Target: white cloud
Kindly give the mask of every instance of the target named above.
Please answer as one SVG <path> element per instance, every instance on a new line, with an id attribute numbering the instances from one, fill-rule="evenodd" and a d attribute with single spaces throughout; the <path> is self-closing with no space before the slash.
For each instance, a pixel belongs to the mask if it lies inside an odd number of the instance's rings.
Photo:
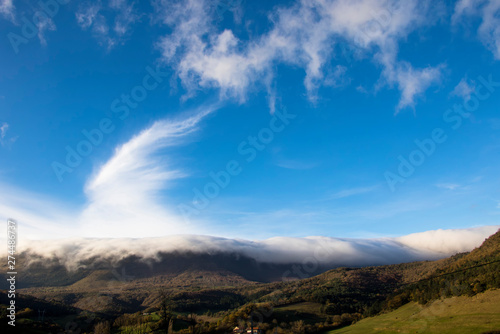
<path id="1" fill-rule="evenodd" d="M 76 14 L 77 23 L 79 24 L 82 29 L 87 29 L 92 26 L 101 8 L 99 4 L 94 4 L 86 7 L 81 7 L 79 11 Z"/>
<path id="2" fill-rule="evenodd" d="M 9 126 L 8 124 L 4 122 L 0 127 L 0 138 L 2 141 L 5 137 L 7 132 L 7 130 Z"/>
<path id="3" fill-rule="evenodd" d="M 122 36 L 126 34 L 129 30 L 132 24 L 134 24 L 140 17 L 140 15 L 136 14 L 136 10 L 134 7 L 134 3 L 128 3 L 127 0 L 110 0 L 110 8 L 114 9 L 117 13 L 114 24 L 114 30 L 118 36 Z"/>
<path id="4" fill-rule="evenodd" d="M 500 1 L 496 0 L 461 0 L 455 4 L 455 11 L 451 21 L 455 24 L 458 23 L 466 17 L 480 17 L 482 21 L 478 29 L 478 35 L 481 40 L 492 53 L 497 60 L 500 60 Z"/>
<path id="5" fill-rule="evenodd" d="M 48 31 L 54 31 L 56 30 L 56 26 L 53 21 L 53 20 L 45 16 L 41 16 L 44 17 L 41 19 L 36 23 L 38 32 L 38 37 L 40 41 L 41 45 L 46 46 L 47 44 L 45 37 L 45 32 Z"/>
<path id="6" fill-rule="evenodd" d="M 168 182 L 184 176 L 183 172 L 172 167 L 173 162 L 163 156 L 159 158 L 156 154 L 158 150 L 178 145 L 190 134 L 195 130 L 200 120 L 215 109 L 209 107 L 189 118 L 178 121 L 158 121 L 148 128 L 117 149 L 111 159 L 99 169 L 97 173 L 86 183 L 85 190 L 89 203 L 79 217 L 81 234 L 91 236 L 118 236 L 170 234 L 190 231 L 192 227 L 185 223 L 183 219 L 159 201 L 159 191 L 168 186 Z"/>
<path id="7" fill-rule="evenodd" d="M 439 80 L 442 66 L 415 69 L 408 63 L 397 60 L 398 42 L 418 27 L 426 24 L 433 15 L 429 8 L 429 2 L 380 0 L 360 0 L 356 1 L 332 0 L 299 1 L 289 7 L 276 9 L 270 16 L 274 25 L 267 33 L 247 41 L 239 40 L 230 29 L 218 33 L 208 17 L 207 2 L 191 0 L 180 3 L 165 5 L 164 22 L 173 27 L 173 32 L 162 39 L 160 43 L 164 59 L 174 65 L 183 84 L 190 94 L 200 88 L 219 88 L 222 97 L 234 97 L 243 102 L 254 85 L 260 84 L 269 89 L 274 78 L 274 64 L 281 63 L 302 67 L 305 71 L 304 84 L 310 99 L 314 101 L 319 87 L 337 82 L 338 78 L 345 77 L 345 68 L 337 67 L 332 76 L 326 75 L 333 53 L 333 47 L 337 42 L 348 43 L 373 54 L 375 61 L 383 66 L 382 84 L 396 85 L 402 94 L 398 109 L 414 105 L 416 96 L 420 95 L 432 84 Z"/>
<path id="8" fill-rule="evenodd" d="M 45 258 L 57 257 L 69 268 L 76 268 L 84 261 L 97 258 L 106 258 L 118 260 L 134 255 L 144 259 L 158 259 L 158 253 L 180 252 L 189 251 L 196 253 L 237 253 L 253 258 L 260 262 L 275 263 L 301 263 L 314 261 L 318 264 L 332 266 L 356 266 L 397 263 L 421 260 L 432 260 L 449 256 L 461 252 L 469 251 L 478 246 L 488 237 L 497 231 L 500 226 L 484 226 L 484 227 L 456 230 L 440 230 L 417 233 L 395 238 L 356 239 L 350 238 L 312 237 L 301 238 L 277 237 L 260 241 L 254 241 L 195 235 L 182 235 L 154 238 L 130 239 L 81 239 L 43 240 L 20 243 L 18 251 L 27 251 Z M 1 253 L 7 252 L 2 249 Z"/>
<path id="9" fill-rule="evenodd" d="M 108 7 L 102 6 L 100 2 L 91 4 L 87 3 L 81 4 L 76 14 L 77 22 L 82 29 L 86 30 L 90 28 L 93 34 L 100 44 L 106 46 L 108 50 L 112 48 L 116 45 L 123 42 L 125 37 L 130 31 L 132 25 L 140 19 L 141 15 L 137 14 L 134 7 L 134 3 L 130 3 L 126 0 L 111 0 Z M 113 21 L 114 17 L 113 27 L 110 29 L 107 21 Z"/>
<path id="10" fill-rule="evenodd" d="M 101 45 L 105 45 L 109 51 L 116 43 L 114 39 L 109 36 L 109 28 L 105 16 L 99 13 L 101 10 L 101 4 L 93 4 L 85 6 L 81 5 L 76 15 L 77 22 L 83 30 L 91 29 L 92 33 L 98 40 Z"/>
<path id="11" fill-rule="evenodd" d="M 478 246 L 484 241 L 484 239 L 498 231 L 500 226 L 484 226 L 482 227 L 466 229 L 437 230 L 411 234 L 403 237 L 395 238 L 397 241 L 409 247 L 423 251 L 428 251 L 433 253 L 452 254 L 469 251 Z"/>
<path id="12" fill-rule="evenodd" d="M 441 77 L 441 73 L 442 69 L 441 66 L 435 67 L 429 67 L 422 69 L 415 69 L 407 63 L 402 62 L 395 70 L 389 66 L 386 69 L 385 73 L 389 82 L 393 82 L 397 84 L 401 93 L 401 98 L 397 107 L 397 112 L 407 107 L 414 107 L 415 103 L 415 98 L 422 94 L 433 84 L 439 81 Z"/>
<path id="13" fill-rule="evenodd" d="M 14 12 L 15 8 L 13 4 L 13 0 L 0 0 L 0 15 L 12 21 L 14 20 Z"/>
<path id="14" fill-rule="evenodd" d="M 0 129 L 0 143 L 2 146 L 6 146 L 11 144 L 15 142 L 18 138 L 18 136 L 7 138 L 7 131 L 9 128 L 9 124 L 4 122 L 4 123 L 1 124 Z"/>
<path id="15" fill-rule="evenodd" d="M 460 97 L 466 101 L 470 99 L 471 95 L 475 90 L 475 82 L 473 81 L 467 80 L 467 78 L 462 78 L 460 82 L 454 88 L 452 92 L 451 91 L 451 95 Z"/>

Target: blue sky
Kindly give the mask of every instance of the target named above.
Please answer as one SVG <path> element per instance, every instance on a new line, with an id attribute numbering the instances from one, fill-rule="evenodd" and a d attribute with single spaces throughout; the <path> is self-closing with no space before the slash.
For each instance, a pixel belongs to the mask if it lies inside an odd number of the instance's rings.
<path id="1" fill-rule="evenodd" d="M 500 224 L 500 202 L 498 170 L 500 159 L 500 2 L 491 0 L 431 1 L 246 1 L 232 0 L 146 1 L 112 0 L 76 2 L 50 0 L 39 2 L 0 0 L 0 215 L 21 221 L 29 238 L 48 238 L 80 235 L 95 237 L 133 237 L 175 234 L 200 234 L 259 239 L 277 236 L 302 236 L 319 235 L 339 237 L 395 236 L 433 229 L 463 228 Z"/>

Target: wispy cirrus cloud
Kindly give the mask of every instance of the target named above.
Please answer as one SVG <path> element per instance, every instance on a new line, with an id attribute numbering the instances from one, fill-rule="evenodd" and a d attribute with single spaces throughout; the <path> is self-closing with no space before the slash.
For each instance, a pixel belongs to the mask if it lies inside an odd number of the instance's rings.
<path id="1" fill-rule="evenodd" d="M 118 36 L 124 36 L 130 29 L 133 24 L 140 19 L 141 15 L 136 13 L 136 10 L 134 6 L 134 3 L 130 3 L 126 0 L 111 0 L 109 7 L 117 12 L 115 17 L 113 29 Z"/>
<path id="2" fill-rule="evenodd" d="M 168 202 L 159 193 L 168 188 L 169 182 L 186 176 L 181 167 L 175 167 L 174 161 L 169 158 L 165 150 L 183 145 L 197 130 L 201 121 L 208 115 L 216 110 L 216 106 L 207 106 L 190 113 L 189 117 L 179 119 L 161 120 L 144 130 L 116 149 L 112 157 L 95 171 L 85 184 L 84 192 L 86 197 L 85 204 L 81 207 L 67 207 L 59 202 L 41 195 L 33 194 L 5 185 L 1 187 L 0 202 L 0 211 L 4 219 L 11 217 L 21 220 L 27 228 L 23 233 L 32 238 L 80 236 L 97 237 L 134 237 L 191 233 L 195 230 L 202 234 L 207 230 L 202 226 L 195 226 L 195 220 L 189 226 L 175 209 L 170 209 Z"/>
<path id="3" fill-rule="evenodd" d="M 472 93 L 474 93 L 476 84 L 475 82 L 464 77 L 460 81 L 454 88 L 452 92 L 450 94 L 453 96 L 461 97 L 464 101 L 468 101 L 470 98 Z"/>
<path id="4" fill-rule="evenodd" d="M 6 124 L 4 121 L 0 127 L 0 138 L 2 141 L 3 143 L 3 140 L 6 136 L 7 130 L 9 126 L 7 122 Z"/>
<path id="5" fill-rule="evenodd" d="M 93 5 L 82 6 L 78 12 L 76 14 L 77 23 L 79 24 L 81 28 L 86 29 L 92 26 L 95 22 L 101 8 L 101 4 L 91 4 Z"/>
<path id="6" fill-rule="evenodd" d="M 482 20 L 477 32 L 479 37 L 485 46 L 489 48 L 496 59 L 500 61 L 500 2 L 496 0 L 461 0 L 456 3 L 452 21 L 456 25 L 467 18 L 478 17 Z"/>
<path id="7" fill-rule="evenodd" d="M 436 187 L 444 189 L 451 190 L 459 189 L 461 186 L 459 184 L 453 183 L 438 183 L 440 184 L 436 184 Z"/>
<path id="8" fill-rule="evenodd" d="M 18 136 L 10 137 L 10 139 L 7 135 L 7 132 L 9 128 L 9 124 L 5 122 L 3 122 L 0 126 L 0 142 L 1 146 L 9 146 L 15 142 L 18 138 Z"/>
<path id="9" fill-rule="evenodd" d="M 287 159 L 280 159 L 274 164 L 279 167 L 287 169 L 300 170 L 304 170 L 311 169 L 317 166 L 317 163 L 311 162 L 306 162 L 297 160 Z"/>
<path id="10" fill-rule="evenodd" d="M 111 159 L 107 161 L 87 183 L 85 187 L 85 193 L 88 199 L 88 204 L 80 215 L 81 233 L 91 236 L 96 232 L 100 235 L 115 236 L 119 235 L 126 236 L 133 235 L 135 229 L 144 231 L 136 233 L 145 235 L 181 233 L 187 233 L 192 230 L 193 226 L 188 226 L 185 221 L 159 200 L 159 192 L 168 187 L 168 182 L 185 176 L 184 172 L 173 167 L 173 162 L 164 155 L 158 157 L 157 153 L 160 149 L 164 149 L 182 144 L 190 134 L 196 131 L 199 122 L 207 115 L 214 111 L 214 107 L 207 107 L 192 116 L 178 121 L 165 120 L 156 122 L 151 126 L 118 148 Z"/>
<path id="11" fill-rule="evenodd" d="M 247 41 L 239 39 L 231 30 L 217 31 L 209 17 L 208 2 L 191 0 L 180 3 L 163 3 L 166 8 L 163 21 L 172 27 L 173 32 L 161 39 L 160 44 L 164 59 L 175 67 L 182 82 L 190 95 L 200 88 L 218 88 L 222 97 L 233 97 L 245 102 L 248 93 L 258 84 L 268 89 L 271 111 L 274 104 L 273 82 L 275 75 L 274 63 L 282 63 L 303 68 L 305 72 L 304 85 L 312 102 L 316 99 L 318 88 L 332 81 L 329 74 L 335 43 L 346 42 L 373 55 L 373 61 L 383 66 L 380 85 L 396 86 L 402 93 L 396 110 L 414 106 L 416 98 L 441 79 L 442 66 L 415 68 L 409 63 L 398 59 L 398 43 L 416 29 L 431 22 L 434 14 L 430 7 L 430 2 L 381 0 L 373 1 L 364 0 L 353 2 L 338 0 L 319 1 L 298 1 L 287 7 L 280 7 L 270 14 L 274 25 L 268 32 Z M 337 77 L 346 78 L 348 74 L 343 68 L 337 68 Z"/>
<path id="12" fill-rule="evenodd" d="M 41 18 L 36 24 L 38 32 L 38 37 L 41 44 L 41 45 L 46 46 L 47 42 L 45 36 L 46 31 L 55 31 L 57 30 L 56 26 L 54 22 L 51 18 L 42 16 L 42 20 Z"/>
<path id="13" fill-rule="evenodd" d="M 397 112 L 407 107 L 414 107 L 416 98 L 422 95 L 431 85 L 440 81 L 443 66 L 430 67 L 432 66 L 421 69 L 415 69 L 409 64 L 403 61 L 394 68 L 388 63 L 385 72 L 386 77 L 389 83 L 396 83 L 401 93 L 401 97 L 397 107 Z"/>
<path id="14" fill-rule="evenodd" d="M 132 25 L 140 19 L 141 15 L 137 13 L 133 3 L 130 3 L 126 0 L 111 0 L 106 7 L 100 1 L 95 3 L 81 3 L 76 14 L 76 19 L 81 29 L 85 30 L 89 29 L 101 45 L 105 46 L 108 50 L 120 43 L 123 43 L 125 37 L 130 31 Z"/>
<path id="15" fill-rule="evenodd" d="M 13 0 L 0 0 L 0 15 L 7 19 L 11 21 L 14 21 L 15 16 L 14 15 L 15 8 L 13 4 Z"/>
<path id="16" fill-rule="evenodd" d="M 349 197 L 362 194 L 369 193 L 380 187 L 376 185 L 375 186 L 363 187 L 359 187 L 347 189 L 342 190 L 335 193 L 330 196 L 328 197 L 332 199 L 337 199 Z"/>

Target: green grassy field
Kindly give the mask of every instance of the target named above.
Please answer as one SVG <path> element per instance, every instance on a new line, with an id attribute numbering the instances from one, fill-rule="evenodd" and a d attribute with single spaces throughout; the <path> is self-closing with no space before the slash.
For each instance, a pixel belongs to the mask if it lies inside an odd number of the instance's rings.
<path id="1" fill-rule="evenodd" d="M 308 302 L 303 302 L 301 303 L 293 304 L 276 308 L 276 310 L 289 311 L 296 311 L 306 313 L 317 314 L 321 314 L 321 313 L 320 309 L 322 305 L 318 303 Z"/>
<path id="2" fill-rule="evenodd" d="M 325 320 L 324 314 L 322 314 L 320 310 L 322 304 L 310 302 L 303 302 L 301 303 L 293 304 L 281 307 L 276 307 L 273 314 L 273 318 L 276 318 L 279 323 L 283 321 L 287 322 L 294 321 L 298 319 L 302 319 L 307 323 L 313 323 Z"/>
<path id="3" fill-rule="evenodd" d="M 341 329 L 327 332 L 333 334 L 398 333 L 475 334 L 479 334 L 496 330 L 500 331 L 500 290 L 490 290 L 472 297 L 455 297 L 435 301 L 429 305 L 423 306 L 413 302 L 405 305 L 394 311 L 374 317 L 364 319 L 353 325 Z"/>

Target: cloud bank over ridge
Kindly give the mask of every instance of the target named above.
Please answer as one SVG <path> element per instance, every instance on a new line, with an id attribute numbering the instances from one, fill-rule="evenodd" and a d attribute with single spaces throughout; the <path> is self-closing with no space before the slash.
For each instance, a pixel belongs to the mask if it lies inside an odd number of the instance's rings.
<path id="1" fill-rule="evenodd" d="M 79 267 L 83 262 L 96 259 L 104 259 L 119 261 L 130 256 L 136 256 L 143 259 L 158 259 L 160 253 L 187 252 L 202 254 L 231 253 L 250 257 L 260 262 L 281 264 L 294 263 L 309 263 L 330 266 L 361 266 L 399 263 L 420 260 L 433 260 L 450 256 L 457 253 L 469 251 L 478 246 L 487 238 L 498 230 L 500 226 L 485 226 L 477 228 L 429 231 L 391 238 L 360 239 L 324 237 L 317 236 L 301 238 L 277 237 L 260 241 L 193 235 L 181 235 L 164 237 L 133 239 L 129 238 L 117 239 L 85 239 L 39 240 L 19 243 L 18 251 L 49 259 L 56 258 L 70 270 Z"/>

